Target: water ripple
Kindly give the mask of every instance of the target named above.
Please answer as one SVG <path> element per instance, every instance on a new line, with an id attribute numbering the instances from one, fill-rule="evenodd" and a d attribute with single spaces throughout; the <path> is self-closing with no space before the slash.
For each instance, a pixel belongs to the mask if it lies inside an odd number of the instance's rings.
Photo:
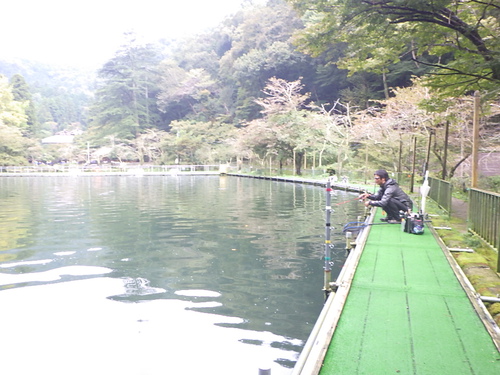
<path id="1" fill-rule="evenodd" d="M 3 204 L 0 216 L 0 304 L 2 310 L 2 371 L 11 375 L 39 372 L 40 368 L 50 368 L 53 375 L 108 374 L 208 373 L 254 375 L 262 361 L 271 363 L 273 375 L 288 375 L 323 305 L 324 190 L 316 187 L 248 179 L 217 177 L 86 177 L 77 178 L 0 178 L 0 198 Z M 344 205 L 334 213 L 335 224 L 356 220 L 358 202 L 353 202 L 352 218 Z M 345 201 L 353 196 L 340 191 L 331 200 Z M 334 236 L 331 241 L 343 250 L 345 239 Z M 335 250 L 333 258 L 341 264 L 344 252 Z M 93 361 L 81 361 L 82 352 Z"/>
<path id="2" fill-rule="evenodd" d="M 0 285 L 10 285 L 31 282 L 43 282 L 56 281 L 62 279 L 63 276 L 90 276 L 107 274 L 113 272 L 113 270 L 105 267 L 74 266 L 67 266 L 47 271 L 30 273 L 12 274 L 0 273 Z M 29 261 L 24 263 L 30 263 Z"/>

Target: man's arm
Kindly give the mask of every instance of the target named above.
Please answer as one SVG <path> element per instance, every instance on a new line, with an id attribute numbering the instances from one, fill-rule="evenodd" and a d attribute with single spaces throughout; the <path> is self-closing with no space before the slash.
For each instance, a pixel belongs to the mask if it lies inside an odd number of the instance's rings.
<path id="1" fill-rule="evenodd" d="M 369 198 L 371 201 L 370 205 L 382 207 L 388 204 L 389 201 L 393 196 L 397 188 L 394 186 L 389 186 L 384 190 L 382 195 L 377 199 L 373 198 Z"/>

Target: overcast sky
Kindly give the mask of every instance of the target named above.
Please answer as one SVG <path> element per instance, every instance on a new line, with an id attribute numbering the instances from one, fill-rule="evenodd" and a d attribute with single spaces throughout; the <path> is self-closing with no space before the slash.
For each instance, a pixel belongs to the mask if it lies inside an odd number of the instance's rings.
<path id="1" fill-rule="evenodd" d="M 0 53 L 2 57 L 13 57 L 28 58 L 50 63 L 54 62 L 100 66 L 110 58 L 124 41 L 123 34 L 128 31 L 133 31 L 151 41 L 163 38 L 179 37 L 188 33 L 199 32 L 209 27 L 215 26 L 227 16 L 239 10 L 249 0 L 87 0 L 83 1 L 71 0 L 3 0 L 0 15 Z M 265 0 L 254 0 L 253 3 L 265 3 Z"/>

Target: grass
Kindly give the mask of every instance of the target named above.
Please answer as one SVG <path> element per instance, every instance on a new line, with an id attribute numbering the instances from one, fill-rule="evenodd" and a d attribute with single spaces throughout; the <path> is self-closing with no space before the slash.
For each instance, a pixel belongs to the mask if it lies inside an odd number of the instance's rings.
<path id="1" fill-rule="evenodd" d="M 474 253 L 464 252 L 452 252 L 453 256 L 473 286 L 477 293 L 483 296 L 500 297 L 500 277 L 496 270 L 497 268 L 498 256 L 497 252 L 484 242 L 477 236 L 469 232 L 467 228 L 467 223 L 463 220 L 449 215 L 441 209 L 432 200 L 428 200 L 427 204 L 427 208 L 432 220 L 433 227 L 446 227 L 451 229 L 436 229 L 436 231 L 447 247 L 452 248 L 474 249 Z M 485 303 L 490 314 L 499 326 L 500 324 L 500 303 Z"/>

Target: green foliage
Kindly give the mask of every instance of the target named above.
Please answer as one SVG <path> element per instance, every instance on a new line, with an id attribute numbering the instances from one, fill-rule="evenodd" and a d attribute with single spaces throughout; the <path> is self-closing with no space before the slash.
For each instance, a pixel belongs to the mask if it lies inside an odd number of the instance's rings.
<path id="1" fill-rule="evenodd" d="M 433 133 L 430 165 L 433 173 L 438 174 L 446 167 L 450 177 L 470 151 L 471 97 L 438 97 L 427 87 L 434 87 L 443 93 L 457 95 L 461 92 L 477 88 L 492 93 L 499 87 L 496 70 L 499 50 L 499 6 L 492 2 L 439 0 L 428 3 L 414 0 L 290 0 L 302 18 L 285 2 L 276 0 L 265 6 L 249 7 L 227 19 L 213 30 L 175 42 L 166 40 L 160 53 L 156 46 L 139 44 L 131 33 L 127 41 L 99 71 L 97 86 L 91 86 L 83 73 L 66 70 L 54 71 L 42 66 L 21 64 L 16 68 L 0 61 L 0 71 L 9 71 L 11 87 L 3 82 L 0 97 L 0 117 L 6 127 L 3 132 L 16 141 L 19 134 L 35 139 L 76 128 L 84 131 L 74 148 L 29 147 L 28 158 L 58 158 L 56 153 L 80 160 L 87 160 L 86 148 L 89 141 L 92 159 L 168 163 L 209 163 L 221 161 L 250 159 L 264 163 L 271 159 L 283 165 L 294 162 L 298 174 L 304 157 L 313 155 L 318 166 L 331 165 L 340 173 L 347 169 L 360 170 L 369 165 L 395 170 L 410 171 L 412 167 L 412 136 L 417 138 L 417 165 L 423 165 L 429 135 Z M 493 150 L 498 140 L 493 127 L 482 138 L 483 146 Z M 448 161 L 444 161 L 444 126 L 448 121 L 452 133 L 448 147 Z M 15 142 L 5 146 L 4 151 L 16 158 L 23 154 Z M 439 23 L 445 14 L 451 25 Z M 88 99 L 92 93 L 95 98 L 89 110 Z M 423 75 L 424 79 L 414 82 L 414 77 Z M 400 13 L 403 5 L 410 13 Z"/>
<path id="2" fill-rule="evenodd" d="M 34 139 L 40 139 L 60 131 L 64 131 L 67 127 L 77 123 L 85 129 L 86 121 L 86 112 L 94 78 L 92 70 L 80 69 L 57 66 L 49 66 L 38 62 L 23 60 L 0 60 L 0 72 L 10 77 L 13 93 L 16 101 L 24 102 L 26 106 L 27 126 L 25 131 L 26 135 Z M 46 123 L 57 123 L 49 128 Z"/>
<path id="3" fill-rule="evenodd" d="M 23 129 L 27 128 L 27 118 L 25 110 L 28 104 L 24 101 L 16 101 L 6 77 L 0 75 L 0 123 L 1 123 L 7 126 Z"/>
<path id="4" fill-rule="evenodd" d="M 295 50 L 292 43 L 292 36 L 294 32 L 302 27 L 302 22 L 291 9 L 279 1 L 266 7 L 256 8 L 244 14 L 242 18 L 237 21 L 235 31 L 229 34 L 231 41 L 231 46 L 221 58 L 219 75 L 221 84 L 232 90 L 232 100 L 230 104 L 230 114 L 234 115 L 234 123 L 251 120 L 260 116 L 258 109 L 252 100 L 262 97 L 261 91 L 269 78 L 274 77 L 291 81 L 298 80 L 301 76 L 307 83 L 307 90 L 319 92 L 316 88 L 320 86 L 327 87 L 329 83 L 316 78 L 318 65 L 322 65 L 322 60 L 315 61 L 302 53 Z M 331 100 L 331 92 L 325 91 L 326 102 Z"/>
<path id="5" fill-rule="evenodd" d="M 164 149 L 167 159 L 163 161 L 171 164 L 175 163 L 186 164 L 210 164 L 222 162 L 226 162 L 235 154 L 228 150 L 230 140 L 233 138 L 235 129 L 232 125 L 221 123 L 200 122 L 192 121 L 174 121 L 171 125 L 170 135 L 166 140 L 164 144 Z"/>
<path id="6" fill-rule="evenodd" d="M 25 151 L 27 145 L 27 141 L 23 136 L 21 130 L 17 127 L 5 125 L 0 120 L 0 165 L 4 166 L 9 165 L 24 165 L 27 161 Z"/>
<path id="7" fill-rule="evenodd" d="M 467 233 L 465 234 L 464 235 L 464 241 L 468 247 L 472 247 L 472 248 L 476 247 L 480 247 L 482 244 L 481 240 L 476 236 L 471 234 L 472 233 Z"/>
<path id="8" fill-rule="evenodd" d="M 154 126 L 161 127 L 161 117 L 156 106 L 158 75 L 157 68 L 160 58 L 155 48 L 149 45 L 144 46 L 137 43 L 133 34 L 129 34 L 129 41 L 117 52 L 114 58 L 107 62 L 99 72 L 102 83 L 96 93 L 96 99 L 91 110 L 91 129 L 94 139 L 101 139 L 106 136 L 115 135 L 121 138 L 134 138 L 143 130 Z"/>
<path id="9" fill-rule="evenodd" d="M 266 97 L 255 101 L 262 107 L 264 118 L 251 121 L 240 133 L 240 141 L 241 151 L 250 149 L 261 161 L 270 157 L 277 158 L 281 165 L 287 160 L 294 159 L 297 173 L 300 174 L 302 159 L 307 151 L 316 150 L 316 140 L 321 128 L 320 122 L 312 120 L 315 116 L 312 112 L 301 109 L 309 98 L 309 94 L 302 94 L 303 86 L 300 81 L 288 82 L 281 79 L 271 78 L 263 91 Z"/>
<path id="10" fill-rule="evenodd" d="M 480 184 L 483 188 L 484 190 L 488 190 L 493 192 L 500 193 L 500 176 L 492 176 L 488 177 L 485 177 L 481 178 Z"/>
<path id="11" fill-rule="evenodd" d="M 489 1 L 477 1 L 443 0 L 428 2 L 416 0 L 385 0 L 381 1 L 361 0 L 287 0 L 297 9 L 307 14 L 307 27 L 301 34 L 299 44 L 303 50 L 314 55 L 318 55 L 328 49 L 332 43 L 346 43 L 347 47 L 344 55 L 338 63 L 352 72 L 367 71 L 380 73 L 399 60 L 401 56 L 411 56 L 416 63 L 435 68 L 434 75 L 428 77 L 429 85 L 440 89 L 443 94 L 452 95 L 478 89 L 489 92 L 498 92 L 500 77 L 500 61 L 498 57 L 500 50 L 500 7 L 497 3 Z M 429 55 L 441 58 L 434 62 L 427 60 Z M 445 56 L 453 56 L 446 61 Z"/>
<path id="12" fill-rule="evenodd" d="M 170 121 L 178 120 L 186 117 L 190 117 L 200 121 L 209 121 L 216 118 L 218 107 L 214 100 L 217 90 L 217 86 L 215 82 L 207 71 L 201 68 L 195 68 L 187 71 L 177 65 L 171 61 L 163 62 L 160 69 L 162 78 L 159 86 L 160 90 L 157 103 L 160 110 L 166 114 L 166 118 Z"/>

